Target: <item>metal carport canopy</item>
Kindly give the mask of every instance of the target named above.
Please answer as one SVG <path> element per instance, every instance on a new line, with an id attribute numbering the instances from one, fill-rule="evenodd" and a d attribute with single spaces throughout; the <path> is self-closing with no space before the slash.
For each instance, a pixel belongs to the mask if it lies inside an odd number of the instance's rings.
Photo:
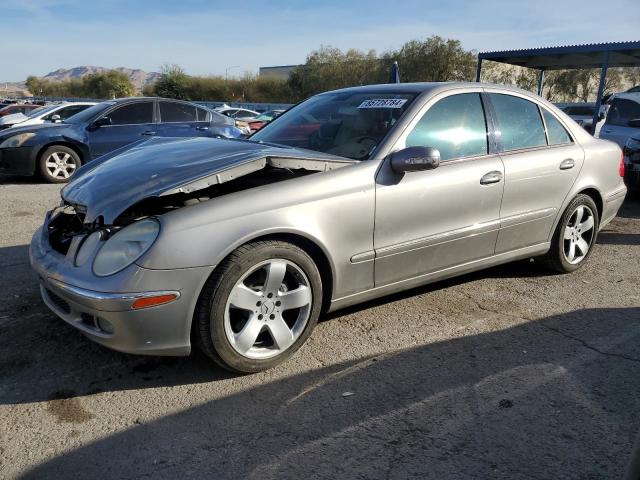
<path id="1" fill-rule="evenodd" d="M 601 68 L 601 75 L 596 104 L 596 110 L 593 121 L 594 129 L 596 124 L 603 94 L 607 68 L 612 67 L 640 67 L 640 41 L 631 41 L 629 42 L 619 42 L 551 47 L 504 51 L 484 52 L 479 53 L 476 77 L 476 81 L 480 81 L 482 64 L 483 60 L 487 60 L 540 70 L 538 85 L 538 94 L 541 95 L 544 79 L 544 72 L 548 70 Z"/>

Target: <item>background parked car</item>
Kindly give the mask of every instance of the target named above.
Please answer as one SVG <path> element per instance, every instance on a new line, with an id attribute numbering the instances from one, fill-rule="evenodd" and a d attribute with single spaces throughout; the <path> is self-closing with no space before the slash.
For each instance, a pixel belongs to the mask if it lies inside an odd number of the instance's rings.
<path id="1" fill-rule="evenodd" d="M 45 123 L 53 123 L 63 121 L 87 108 L 96 104 L 96 102 L 65 102 L 63 103 L 45 106 L 32 110 L 26 113 L 14 113 L 0 118 L 0 130 L 8 128 L 15 125 L 25 126 L 30 125 L 35 125 Z"/>
<path id="2" fill-rule="evenodd" d="M 633 136 L 640 132 L 640 93 L 622 93 L 616 95 L 609 101 L 609 105 L 604 124 L 596 134 L 598 137 L 616 142 L 620 147 L 624 147 L 629 137 Z"/>
<path id="3" fill-rule="evenodd" d="M 591 132 L 592 128 L 593 118 L 595 111 L 595 104 L 583 103 L 576 103 L 574 104 L 566 104 L 559 106 L 562 110 L 587 131 Z"/>
<path id="4" fill-rule="evenodd" d="M 37 108 L 41 107 L 40 105 L 30 104 L 11 104 L 4 107 L 0 108 L 0 117 L 7 115 L 18 113 L 27 113 Z"/>
<path id="5" fill-rule="evenodd" d="M 628 138 L 623 148 L 625 168 L 625 175 L 624 180 L 629 190 L 640 194 L 640 129 L 637 133 Z"/>
<path id="6" fill-rule="evenodd" d="M 265 125 L 284 112 L 284 110 L 271 110 L 260 114 L 254 118 L 240 119 L 246 122 L 252 133 L 260 129 Z"/>
<path id="7" fill-rule="evenodd" d="M 99 103 L 69 118 L 62 123 L 18 126 L 0 132 L 0 173 L 9 173 L 19 175 L 32 175 L 39 172 L 46 181 L 54 183 L 66 182 L 82 164 L 101 156 L 153 137 L 222 137 L 237 138 L 243 134 L 233 125 L 233 120 L 200 106 L 187 102 L 154 98 L 129 98 Z"/>
<path id="8" fill-rule="evenodd" d="M 242 133 L 246 136 L 252 133 L 251 129 L 246 120 L 246 119 L 250 118 L 254 118 L 260 114 L 255 111 L 247 109 L 224 106 L 215 109 L 215 111 L 219 113 L 234 119 L 235 121 L 235 126 L 240 129 Z"/>

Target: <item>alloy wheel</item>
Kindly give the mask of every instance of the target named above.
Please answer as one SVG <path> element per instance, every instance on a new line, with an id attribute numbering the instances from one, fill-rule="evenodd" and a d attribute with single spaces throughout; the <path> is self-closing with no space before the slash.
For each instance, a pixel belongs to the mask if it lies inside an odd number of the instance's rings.
<path id="1" fill-rule="evenodd" d="M 76 164 L 74 158 L 69 153 L 63 152 L 53 152 L 45 159 L 45 166 L 50 176 L 57 179 L 67 179 L 76 171 Z"/>
<path id="2" fill-rule="evenodd" d="M 584 259 L 591 248 L 595 232 L 594 228 L 595 224 L 593 211 L 587 205 L 579 205 L 570 216 L 564 231 L 563 239 L 564 253 L 567 262 L 574 265 L 579 263 Z"/>
<path id="3" fill-rule="evenodd" d="M 225 309 L 224 328 L 227 339 L 234 350 L 241 355 L 253 359 L 265 359 L 279 355 L 293 345 L 304 330 L 310 315 L 312 303 L 312 291 L 308 278 L 300 267 L 291 261 L 280 259 L 271 259 L 254 266 L 238 280 L 232 289 L 227 301 Z"/>

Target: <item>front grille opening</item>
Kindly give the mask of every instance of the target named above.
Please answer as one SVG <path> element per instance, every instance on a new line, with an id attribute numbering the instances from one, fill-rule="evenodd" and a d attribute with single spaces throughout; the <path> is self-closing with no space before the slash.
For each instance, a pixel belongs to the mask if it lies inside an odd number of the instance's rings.
<path id="1" fill-rule="evenodd" d="M 65 256 L 69 249 L 74 236 L 84 233 L 85 227 L 83 223 L 85 214 L 77 212 L 73 207 L 66 207 L 63 211 L 57 214 L 50 222 L 48 226 L 49 243 L 53 249 Z"/>
<path id="2" fill-rule="evenodd" d="M 69 304 L 63 299 L 51 291 L 52 290 L 47 289 L 46 291 L 50 301 L 60 310 L 68 315 L 71 311 Z"/>
<path id="3" fill-rule="evenodd" d="M 94 316 L 87 313 L 82 313 L 81 316 L 81 322 L 86 326 L 93 329 L 98 329 L 96 318 Z"/>

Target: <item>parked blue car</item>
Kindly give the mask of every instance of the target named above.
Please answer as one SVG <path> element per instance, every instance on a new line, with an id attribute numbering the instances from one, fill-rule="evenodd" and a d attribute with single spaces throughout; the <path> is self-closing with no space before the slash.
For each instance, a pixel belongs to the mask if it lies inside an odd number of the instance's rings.
<path id="1" fill-rule="evenodd" d="M 216 137 L 237 138 L 242 136 L 241 131 L 235 127 L 233 119 L 188 102 L 159 98 L 128 98 L 99 103 L 67 119 L 62 123 L 10 128 L 0 134 L 0 173 L 31 176 L 38 173 L 47 181 L 53 183 L 63 183 L 68 181 L 80 166 L 94 159 L 118 150 L 125 150 L 128 146 L 152 137 Z"/>

